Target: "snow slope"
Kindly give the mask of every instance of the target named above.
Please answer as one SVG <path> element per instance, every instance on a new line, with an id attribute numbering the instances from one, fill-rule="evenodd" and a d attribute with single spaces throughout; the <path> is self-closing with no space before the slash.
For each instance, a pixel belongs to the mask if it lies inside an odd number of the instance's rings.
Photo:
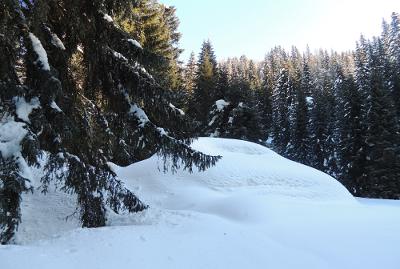
<path id="1" fill-rule="evenodd" d="M 53 192 L 46 197 L 36 194 L 25 196 L 23 206 L 23 221 L 17 237 L 18 246 L 0 246 L 0 269 L 35 268 L 275 268 L 397 268 L 400 263 L 400 252 L 398 246 L 400 242 L 400 201 L 356 200 L 334 179 L 314 169 L 286 160 L 268 149 L 258 145 L 236 140 L 202 138 L 194 143 L 193 147 L 207 153 L 223 155 L 223 159 L 216 166 L 203 173 L 189 174 L 183 171 L 164 174 L 156 169 L 164 163 L 156 156 L 127 168 L 113 167 L 118 174 L 134 192 L 152 207 L 145 212 L 125 216 L 109 215 L 109 227 L 98 229 L 80 229 L 75 217 L 64 219 L 74 211 L 73 197 Z"/>

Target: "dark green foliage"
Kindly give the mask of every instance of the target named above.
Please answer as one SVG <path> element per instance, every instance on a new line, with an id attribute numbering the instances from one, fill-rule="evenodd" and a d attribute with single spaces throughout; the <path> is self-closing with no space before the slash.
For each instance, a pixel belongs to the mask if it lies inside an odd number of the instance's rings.
<path id="1" fill-rule="evenodd" d="M 308 64 L 308 63 L 304 61 L 302 73 L 300 80 L 300 86 L 296 92 L 294 108 L 294 123 L 292 127 L 292 147 L 289 153 L 289 157 L 296 161 L 307 165 L 311 157 L 310 146 L 310 132 L 309 128 L 310 116 L 310 107 L 312 104 L 313 100 L 310 93 L 313 91 L 312 79 Z"/>
<path id="2" fill-rule="evenodd" d="M 296 161 L 312 166 L 337 178 L 355 195 L 366 197 L 393 198 L 398 199 L 400 194 L 399 175 L 400 138 L 399 129 L 399 58 L 399 14 L 393 14 L 391 24 L 384 23 L 382 38 L 370 41 L 361 36 L 354 53 L 329 53 L 322 50 L 313 55 L 309 50 L 302 57 L 294 46 L 290 54 L 280 47 L 276 47 L 267 54 L 262 66 L 262 71 L 255 69 L 256 65 L 244 56 L 230 59 L 220 64 L 217 83 L 213 89 L 210 101 L 212 105 L 207 122 L 203 124 L 207 135 L 236 138 L 265 143 L 268 138 L 273 138 L 271 145 L 281 154 Z M 222 109 L 213 103 L 219 99 L 227 104 Z"/>
<path id="3" fill-rule="evenodd" d="M 131 36 L 108 19 L 109 15 L 127 17 L 137 7 L 137 1 L 76 1 L 72 0 L 58 1 L 21 1 L 0 1 L 0 85 L 1 129 L 4 124 L 16 123 L 20 134 L 26 134 L 18 142 L 22 149 L 1 157 L 0 171 L 2 175 L 0 183 L 0 241 L 6 244 L 12 237 L 20 220 L 19 206 L 22 192 L 27 191 L 29 187 L 23 173 L 24 164 L 37 165 L 38 158 L 46 153 L 45 174 L 41 180 L 43 193 L 47 191 L 52 181 L 57 180 L 61 190 L 77 194 L 77 208 L 84 227 L 97 227 L 106 225 L 106 208 L 119 212 L 138 212 L 148 207 L 126 188 L 107 164 L 112 162 L 120 166 L 126 166 L 147 158 L 157 153 L 165 158 L 165 169 L 185 168 L 191 171 L 195 167 L 202 171 L 215 164 L 219 157 L 208 156 L 193 150 L 188 146 L 192 139 L 190 130 L 192 125 L 181 111 L 172 105 L 173 93 L 158 83 L 143 67 L 143 63 L 150 63 L 152 57 L 162 57 L 166 55 L 156 55 L 157 51 L 142 50 L 130 42 Z M 36 98 L 41 104 L 29 114 L 29 120 L 20 117 L 16 111 L 16 98 L 24 98 L 27 102 Z M 172 34 L 178 25 L 173 16 L 174 10 L 165 9 L 161 13 Z M 169 40 L 175 44 L 179 36 L 174 34 Z M 5 138 L 1 137 L 2 143 L 8 143 Z"/>
<path id="4" fill-rule="evenodd" d="M 194 118 L 198 120 L 203 127 L 207 124 L 207 120 L 208 112 L 216 99 L 215 98 L 215 89 L 217 81 L 217 73 L 218 75 L 216 57 L 212 45 L 210 41 L 203 42 L 197 65 L 197 71 L 194 90 L 193 97 L 191 104 L 191 111 L 190 111 Z"/>
<path id="5" fill-rule="evenodd" d="M 348 187 L 350 191 L 354 193 L 356 188 L 355 179 L 360 178 L 363 174 L 365 162 L 363 134 L 360 120 L 361 116 L 361 112 L 362 100 L 355 84 L 354 79 L 351 74 L 345 74 L 341 68 L 338 68 L 335 83 L 338 99 L 339 100 L 337 110 L 339 114 L 338 122 L 337 120 L 340 139 L 338 144 L 339 178 L 344 185 Z"/>
<path id="6" fill-rule="evenodd" d="M 289 145 L 290 141 L 290 122 L 289 113 L 291 108 L 292 86 L 288 70 L 283 67 L 277 79 L 277 84 L 273 92 L 272 101 L 272 110 L 273 126 L 272 130 L 274 142 L 274 146 L 275 146 L 278 152 L 285 155 L 286 150 Z"/>
<path id="7" fill-rule="evenodd" d="M 357 194 L 370 197 L 391 198 L 400 199 L 400 182 L 399 178 L 400 174 L 400 136 L 398 122 L 396 115 L 396 111 L 390 97 L 390 91 L 388 87 L 386 74 L 388 69 L 383 56 L 383 46 L 380 39 L 375 39 L 370 46 L 370 75 L 371 91 L 368 100 L 369 107 L 367 117 L 368 128 L 366 134 L 366 141 L 367 145 L 366 154 L 367 161 L 364 175 L 360 180 L 364 181 L 360 189 L 358 189 Z"/>

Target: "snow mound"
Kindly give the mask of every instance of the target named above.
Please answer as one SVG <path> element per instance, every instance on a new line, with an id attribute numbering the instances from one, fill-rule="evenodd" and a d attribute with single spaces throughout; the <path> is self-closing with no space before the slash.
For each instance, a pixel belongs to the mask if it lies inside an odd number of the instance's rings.
<path id="1" fill-rule="evenodd" d="M 125 168 L 109 165 L 139 197 L 150 205 L 149 209 L 138 214 L 122 215 L 108 214 L 108 227 L 96 229 L 81 229 L 74 214 L 76 197 L 52 191 L 46 197 L 37 192 L 23 196 L 22 213 L 22 222 L 17 235 L 17 242 L 25 246 L 0 246 L 1 269 L 52 268 L 66 269 L 71 268 L 179 268 L 270 268 L 289 269 L 296 268 L 319 269 L 356 268 L 373 269 L 378 268 L 397 269 L 399 262 L 398 244 L 400 237 L 398 230 L 400 223 L 400 202 L 368 200 L 356 200 L 335 180 L 326 174 L 288 160 L 260 145 L 236 140 L 202 138 L 193 143 L 193 147 L 206 153 L 222 155 L 223 159 L 214 167 L 202 173 L 190 174 L 181 170 L 176 173 L 164 173 L 156 169 L 164 164 L 157 156 Z M 38 178 L 41 171 L 34 171 Z"/>
<path id="2" fill-rule="evenodd" d="M 145 191 L 139 195 L 144 198 L 151 197 L 159 197 L 155 190 L 159 189 L 164 192 L 174 193 L 174 198 L 188 195 L 186 203 L 193 204 L 193 199 L 199 196 L 196 192 L 213 190 L 215 195 L 238 194 L 251 197 L 251 199 L 259 196 L 262 200 L 272 196 L 278 196 L 288 198 L 315 200 L 327 202 L 353 202 L 354 198 L 338 181 L 326 174 L 306 166 L 284 158 L 267 148 L 257 144 L 238 140 L 215 138 L 201 138 L 193 143 L 192 147 L 202 152 L 213 155 L 221 155 L 222 159 L 213 167 L 204 172 L 195 172 L 191 174 L 186 171 L 179 170 L 175 173 L 170 172 L 164 173 L 160 172 L 158 167 L 162 167 L 162 160 L 157 156 L 123 169 L 116 168 L 117 172 L 131 187 L 141 186 Z M 168 204 L 172 201 L 157 201 L 161 204 Z M 181 204 L 185 202 L 180 200 L 177 204 Z M 149 198 L 149 203 L 154 202 Z M 195 193 L 191 193 L 194 189 Z M 249 200 L 244 198 L 242 200 Z"/>

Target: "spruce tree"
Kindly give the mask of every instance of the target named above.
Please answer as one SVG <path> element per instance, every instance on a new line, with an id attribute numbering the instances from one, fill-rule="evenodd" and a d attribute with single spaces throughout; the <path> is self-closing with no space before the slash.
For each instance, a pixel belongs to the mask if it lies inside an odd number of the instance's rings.
<path id="1" fill-rule="evenodd" d="M 368 98 L 369 106 L 367 117 L 368 125 L 366 135 L 367 151 L 366 149 L 367 160 L 365 172 L 364 176 L 360 179 L 358 193 L 360 195 L 368 197 L 391 198 L 400 199 L 400 182 L 399 178 L 400 174 L 400 160 L 399 150 L 400 136 L 398 123 L 394 106 L 390 97 L 390 93 L 387 81 L 385 77 L 386 71 L 383 52 L 383 45 L 380 39 L 376 37 L 370 46 L 369 54 L 370 60 L 370 73 L 371 91 Z"/>
<path id="2" fill-rule="evenodd" d="M 190 55 L 190 57 L 186 65 L 184 72 L 184 84 L 185 90 L 189 93 L 193 93 L 193 92 L 195 88 L 195 84 L 197 69 L 195 55 L 193 51 Z"/>
<path id="3" fill-rule="evenodd" d="M 394 102 L 397 112 L 397 116 L 400 120 L 400 15 L 397 13 L 392 13 L 392 20 L 390 26 L 388 57 L 391 65 L 390 72 L 390 82 L 391 80 L 390 88 Z"/>
<path id="4" fill-rule="evenodd" d="M 285 154 L 288 145 L 290 141 L 290 132 L 289 109 L 290 103 L 289 97 L 289 93 L 292 92 L 292 87 L 291 82 L 289 76 L 288 69 L 282 68 L 277 81 L 277 84 L 273 92 L 272 101 L 273 133 L 274 145 L 278 152 L 282 154 Z"/>
<path id="5" fill-rule="evenodd" d="M 182 51 L 178 46 L 181 35 L 178 31 L 179 21 L 176 15 L 176 8 L 166 6 L 153 0 L 141 0 L 135 2 L 131 10 L 125 9 L 115 13 L 115 23 L 132 36 L 144 50 L 147 56 L 142 58 L 142 63 L 150 73 L 154 76 L 161 86 L 178 91 L 182 85 L 180 64 L 178 59 Z"/>
<path id="6" fill-rule="evenodd" d="M 0 94 L 1 120 L 0 133 L 2 146 L 0 162 L 0 181 L 0 242 L 5 243 L 10 241 L 20 220 L 20 206 L 21 194 L 29 189 L 27 168 L 37 164 L 40 157 L 46 155 L 45 174 L 41 180 L 42 189 L 45 193 L 52 181 L 57 181 L 64 191 L 76 194 L 79 214 L 84 227 L 97 227 L 106 225 L 106 211 L 108 207 L 115 212 L 136 212 L 146 209 L 147 205 L 140 201 L 136 195 L 126 188 L 107 163 L 112 162 L 120 166 L 126 166 L 149 157 L 157 153 L 165 158 L 165 168 L 176 169 L 181 166 L 191 171 L 195 167 L 203 171 L 219 159 L 192 150 L 188 145 L 193 138 L 185 131 L 190 124 L 178 109 L 171 104 L 171 92 L 160 86 L 142 65 L 149 55 L 134 43 L 131 35 L 117 27 L 113 19 L 113 14 L 129 14 L 137 3 L 130 1 L 78 1 L 74 0 L 56 1 L 25 1 L 8 0 L 0 2 Z"/>
<path id="7" fill-rule="evenodd" d="M 336 69 L 335 87 L 338 95 L 338 105 L 337 110 L 339 114 L 337 125 L 339 132 L 340 140 L 337 151 L 338 152 L 339 168 L 340 168 L 339 177 L 341 181 L 352 193 L 356 193 L 357 189 L 355 179 L 361 178 L 364 172 L 365 162 L 365 157 L 362 153 L 364 143 L 363 139 L 362 126 L 360 121 L 361 117 L 361 111 L 362 101 L 354 80 L 353 74 L 346 74 L 341 66 Z"/>
<path id="8" fill-rule="evenodd" d="M 197 65 L 197 72 L 196 77 L 195 86 L 191 108 L 191 112 L 194 116 L 199 122 L 203 129 L 207 124 L 207 117 L 212 105 L 215 100 L 214 96 L 217 79 L 217 66 L 216 57 L 212 45 L 210 41 L 204 41 L 202 46 Z"/>
<path id="9" fill-rule="evenodd" d="M 309 122 L 309 106 L 312 101 L 310 94 L 312 90 L 312 79 L 308 64 L 304 59 L 301 77 L 300 86 L 296 94 L 295 115 L 295 120 L 293 128 L 293 134 L 292 142 L 293 148 L 291 158 L 299 162 L 304 164 L 308 164 L 310 157 L 310 145 Z"/>

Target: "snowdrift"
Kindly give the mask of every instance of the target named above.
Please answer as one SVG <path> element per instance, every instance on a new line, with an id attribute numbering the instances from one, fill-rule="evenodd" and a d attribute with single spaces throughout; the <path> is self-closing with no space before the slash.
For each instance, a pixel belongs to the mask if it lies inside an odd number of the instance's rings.
<path id="1" fill-rule="evenodd" d="M 148 200 L 150 204 L 158 188 L 163 192 L 174 192 L 174 196 L 189 195 L 186 202 L 192 204 L 197 195 L 192 195 L 189 190 L 183 191 L 182 188 L 201 188 L 212 189 L 224 193 L 228 193 L 244 191 L 252 191 L 267 198 L 273 196 L 291 197 L 300 200 L 308 199 L 329 202 L 350 202 L 355 200 L 350 193 L 337 181 L 328 175 L 317 170 L 284 158 L 267 148 L 254 143 L 231 139 L 211 138 L 201 138 L 193 143 L 192 147 L 202 152 L 213 155 L 219 155 L 223 157 L 215 166 L 204 172 L 191 174 L 185 171 L 180 170 L 175 173 L 169 172 L 164 174 L 158 170 L 163 167 L 162 161 L 156 156 L 127 168 L 115 168 L 120 177 L 126 179 L 126 183 L 133 188 L 139 186 L 144 189 L 140 196 Z"/>
<path id="2" fill-rule="evenodd" d="M 119 167 L 110 163 L 110 165 L 129 188 L 135 192 L 138 196 L 154 210 L 167 210 L 203 213 L 241 222 L 262 221 L 270 217 L 278 200 L 283 200 L 289 203 L 296 204 L 303 202 L 336 203 L 355 203 L 355 199 L 338 181 L 326 174 L 314 169 L 284 158 L 267 148 L 254 143 L 239 140 L 215 138 L 200 138 L 193 143 L 192 147 L 207 154 L 223 156 L 217 165 L 204 172 L 196 172 L 192 173 L 182 170 L 163 172 L 164 163 L 161 157 L 155 155 L 148 159 L 125 168 Z M 47 238 L 79 227 L 79 221 L 75 211 L 75 197 L 61 192 L 51 191 L 46 196 L 37 191 L 33 194 L 29 194 L 24 197 L 22 205 L 22 222 L 16 237 L 17 243 L 24 244 Z M 126 216 L 120 216 L 110 213 L 109 220 L 109 225 L 129 225 L 143 220 L 136 215 Z M 40 170 L 34 170 L 33 174 L 37 177 L 31 184 L 39 186 Z"/>
<path id="3" fill-rule="evenodd" d="M 323 173 L 286 159 L 266 148 L 256 144 L 236 140 L 209 138 L 201 138 L 192 144 L 194 148 L 210 154 L 222 155 L 223 159 L 214 167 L 202 173 L 196 172 L 192 174 L 181 170 L 175 173 L 158 171 L 164 166 L 162 160 L 156 156 L 126 168 L 110 165 L 132 190 L 151 207 L 144 212 L 131 215 L 117 215 L 110 213 L 108 217 L 109 227 L 97 229 L 81 229 L 75 215 L 66 219 L 74 210 L 74 197 L 55 192 L 45 196 L 37 192 L 24 197 L 22 212 L 23 220 L 16 241 L 24 246 L 0 246 L 0 265 L 1 269 L 52 268 L 192 268 L 274 268 L 278 269 L 309 268 L 321 269 L 330 268 L 374 268 L 397 269 L 400 262 L 398 246 L 400 239 L 400 203 L 396 201 L 355 200 L 338 181 Z"/>

